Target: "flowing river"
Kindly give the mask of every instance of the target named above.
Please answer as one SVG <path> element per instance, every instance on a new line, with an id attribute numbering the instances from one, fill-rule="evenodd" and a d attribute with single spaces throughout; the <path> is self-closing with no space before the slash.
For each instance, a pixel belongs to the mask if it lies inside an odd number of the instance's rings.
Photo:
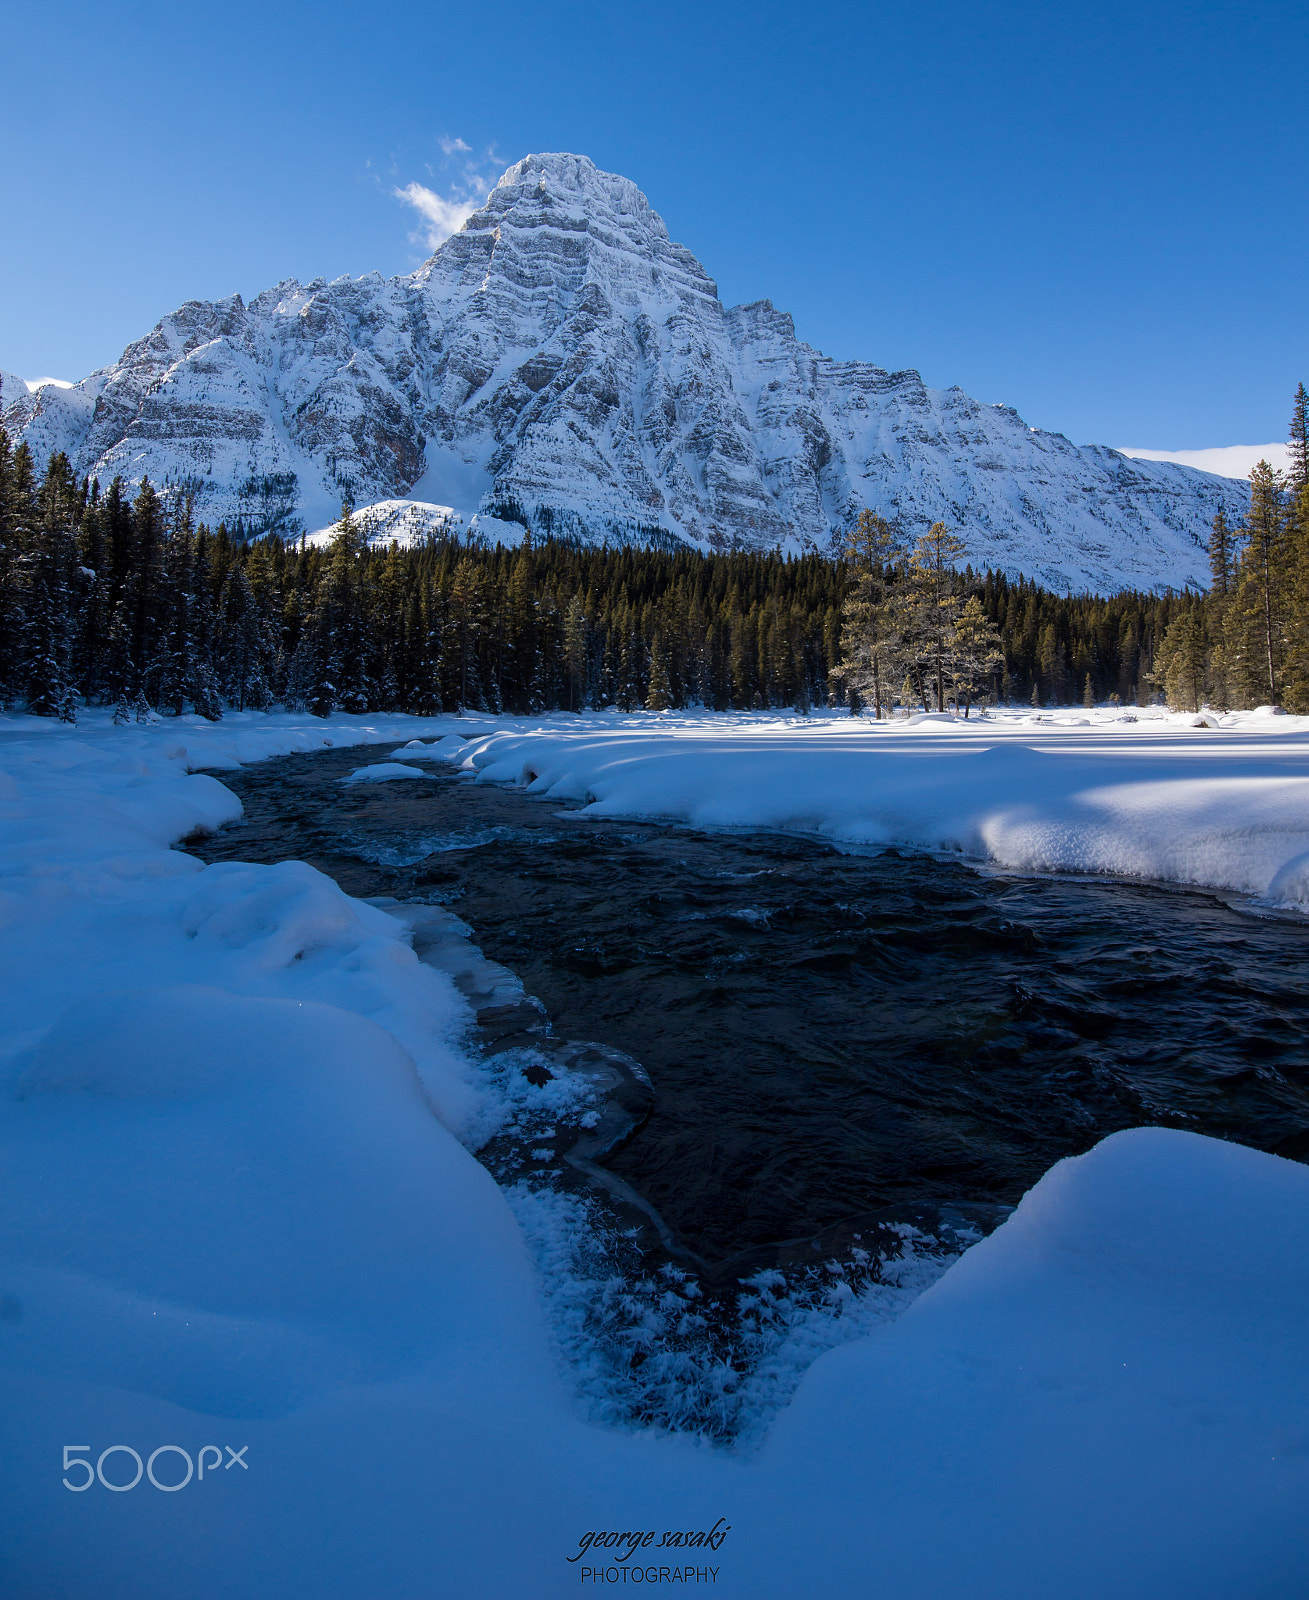
<path id="1" fill-rule="evenodd" d="M 922 855 L 850 853 L 813 838 L 588 820 L 523 792 L 476 784 L 433 761 L 431 778 L 341 786 L 340 778 L 383 755 L 356 748 L 274 759 L 220 775 L 245 804 L 243 822 L 187 846 L 205 860 L 309 860 L 352 894 L 450 905 L 488 956 L 512 969 L 544 1004 L 559 1037 L 600 1041 L 635 1056 L 648 1071 L 656 1094 L 650 1118 L 605 1164 L 649 1200 L 688 1248 L 710 1264 L 871 1215 L 913 1218 L 956 1206 L 987 1227 L 1054 1163 L 1118 1129 L 1157 1123 L 1239 1141 L 1297 1159 L 1309 1159 L 1309 926 L 1258 918 L 1209 895 L 1112 880 L 1016 878 Z"/>

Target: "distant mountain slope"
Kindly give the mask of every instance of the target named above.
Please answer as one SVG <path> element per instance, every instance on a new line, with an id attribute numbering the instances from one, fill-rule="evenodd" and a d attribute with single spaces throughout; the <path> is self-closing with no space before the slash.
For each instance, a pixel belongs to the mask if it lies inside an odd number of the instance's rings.
<path id="1" fill-rule="evenodd" d="M 352 520 L 357 530 L 370 547 L 384 548 L 394 543 L 403 549 L 421 546 L 428 537 L 439 537 L 462 532 L 461 519 L 450 507 L 406 499 L 391 499 L 355 509 Z M 310 545 L 324 547 L 330 545 L 339 525 L 339 516 L 333 524 L 307 534 L 304 542 Z"/>
<path id="2" fill-rule="evenodd" d="M 1139 461 L 1027 427 L 1012 409 L 980 404 L 958 389 L 928 390 L 917 373 L 830 360 L 797 339 L 791 318 L 766 300 L 725 310 L 704 267 L 669 234 L 637 187 L 576 155 L 532 155 L 507 170 L 485 205 L 412 276 L 283 282 L 251 301 L 189 302 L 126 350 L 119 361 L 71 388 L 0 389 L 5 427 L 28 440 L 38 458 L 65 448 L 80 471 L 183 485 L 196 493 L 198 515 L 290 531 L 329 523 L 346 494 L 358 504 L 406 497 L 591 538 L 682 539 L 703 546 L 819 548 L 865 504 L 897 517 L 910 532 L 941 516 L 965 537 L 973 563 L 1024 571 L 1059 589 L 1204 584 L 1204 541 L 1214 512 L 1244 513 L 1244 487 L 1176 464 Z"/>

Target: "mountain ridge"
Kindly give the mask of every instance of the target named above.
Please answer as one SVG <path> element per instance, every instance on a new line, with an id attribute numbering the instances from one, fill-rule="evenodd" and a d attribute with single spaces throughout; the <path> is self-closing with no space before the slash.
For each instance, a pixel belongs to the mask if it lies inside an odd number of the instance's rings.
<path id="1" fill-rule="evenodd" d="M 898 518 L 908 534 L 940 516 L 965 538 L 973 564 L 1025 572 L 1058 589 L 1205 585 L 1207 526 L 1218 509 L 1236 519 L 1247 505 L 1242 486 L 1181 465 L 1137 460 L 1028 427 L 1012 408 L 982 405 L 957 388 L 930 390 L 917 372 L 829 358 L 797 338 L 791 316 L 766 299 L 726 308 L 702 263 L 675 241 L 638 186 L 578 155 L 531 155 L 511 166 L 474 215 L 410 275 L 282 281 L 254 297 L 186 302 L 108 366 L 70 388 L 0 389 L 4 425 L 38 456 L 64 448 L 80 473 L 159 481 L 195 494 L 197 516 L 287 532 L 329 521 L 343 496 L 362 504 L 403 498 L 453 507 L 464 519 L 508 509 L 542 531 L 594 539 L 684 540 L 704 548 L 824 549 L 864 504 Z"/>

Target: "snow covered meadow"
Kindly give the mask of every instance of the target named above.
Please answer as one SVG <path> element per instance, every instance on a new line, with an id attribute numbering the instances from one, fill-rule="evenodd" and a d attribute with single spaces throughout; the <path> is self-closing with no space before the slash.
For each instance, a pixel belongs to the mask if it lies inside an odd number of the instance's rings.
<path id="1" fill-rule="evenodd" d="M 751 1450 L 588 1421 L 561 1351 L 568 1296 L 540 1274 L 551 1244 L 541 1216 L 503 1194 L 473 1154 L 506 1113 L 498 1081 L 471 1045 L 469 1009 L 447 975 L 417 959 L 397 918 L 350 898 L 306 864 L 203 866 L 178 842 L 234 819 L 240 806 L 209 770 L 327 745 L 360 744 L 359 782 L 410 777 L 439 760 L 610 816 L 662 816 L 705 826 L 797 829 L 861 849 L 895 842 L 1022 870 L 1128 874 L 1220 890 L 1265 913 L 1309 911 L 1309 719 L 1267 714 L 1198 719 L 1147 711 L 1000 713 L 984 720 L 603 715 L 510 720 L 245 716 L 118 727 L 92 712 L 74 729 L 36 718 L 0 718 L 0 908 L 6 980 L 0 1000 L 0 1350 L 4 1593 L 26 1600 L 56 1596 L 551 1596 L 644 1582 L 740 1595 L 1291 1597 L 1309 1585 L 1309 1400 L 1301 1377 L 1309 1291 L 1309 1171 L 1297 1163 L 1171 1129 L 1134 1129 L 1050 1170 L 1006 1222 L 918 1295 L 884 1296 L 841 1346 L 825 1350 Z"/>

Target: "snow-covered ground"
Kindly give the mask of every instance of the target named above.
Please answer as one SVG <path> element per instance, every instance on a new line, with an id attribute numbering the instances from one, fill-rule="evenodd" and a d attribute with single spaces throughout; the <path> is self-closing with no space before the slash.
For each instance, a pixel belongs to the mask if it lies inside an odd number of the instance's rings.
<path id="1" fill-rule="evenodd" d="M 1138 871 L 1303 905 L 1309 730 L 1301 720 L 1248 716 L 1211 731 L 1143 712 L 1135 725 L 1062 712 L 1051 720 L 875 727 L 847 719 L 550 717 L 535 728 L 467 719 L 239 717 L 118 728 L 94 713 L 75 729 L 27 718 L 0 718 L 0 1417 L 0 1568 L 6 1600 L 105 1597 L 544 1597 L 646 1582 L 742 1596 L 1063 1597 L 1290 1597 L 1309 1587 L 1309 1398 L 1302 1377 L 1309 1307 L 1309 1171 L 1295 1163 L 1172 1130 L 1121 1133 L 1045 1175 L 1011 1218 L 902 1312 L 819 1356 L 760 1448 L 748 1454 L 585 1422 L 564 1370 L 524 1226 L 471 1152 L 499 1115 L 494 1080 L 465 1044 L 469 1012 L 445 975 L 416 961 L 402 925 L 301 864 L 205 866 L 172 845 L 240 810 L 216 778 L 194 772 L 295 750 L 440 739 L 426 754 L 621 812 L 959 848 L 1018 867 Z"/>
<path id="2" fill-rule="evenodd" d="M 461 761 L 489 781 L 524 782 L 531 791 L 585 802 L 596 816 L 658 816 L 705 826 L 769 828 L 817 833 L 853 846 L 904 845 L 953 852 L 1022 872 L 1067 871 L 1129 875 L 1233 891 L 1277 908 L 1309 912 L 1309 719 L 1269 711 L 1197 716 L 1152 709 L 1000 711 L 967 720 L 936 714 L 880 723 L 847 717 L 604 719 L 524 732 L 493 732 L 459 751 Z"/>

